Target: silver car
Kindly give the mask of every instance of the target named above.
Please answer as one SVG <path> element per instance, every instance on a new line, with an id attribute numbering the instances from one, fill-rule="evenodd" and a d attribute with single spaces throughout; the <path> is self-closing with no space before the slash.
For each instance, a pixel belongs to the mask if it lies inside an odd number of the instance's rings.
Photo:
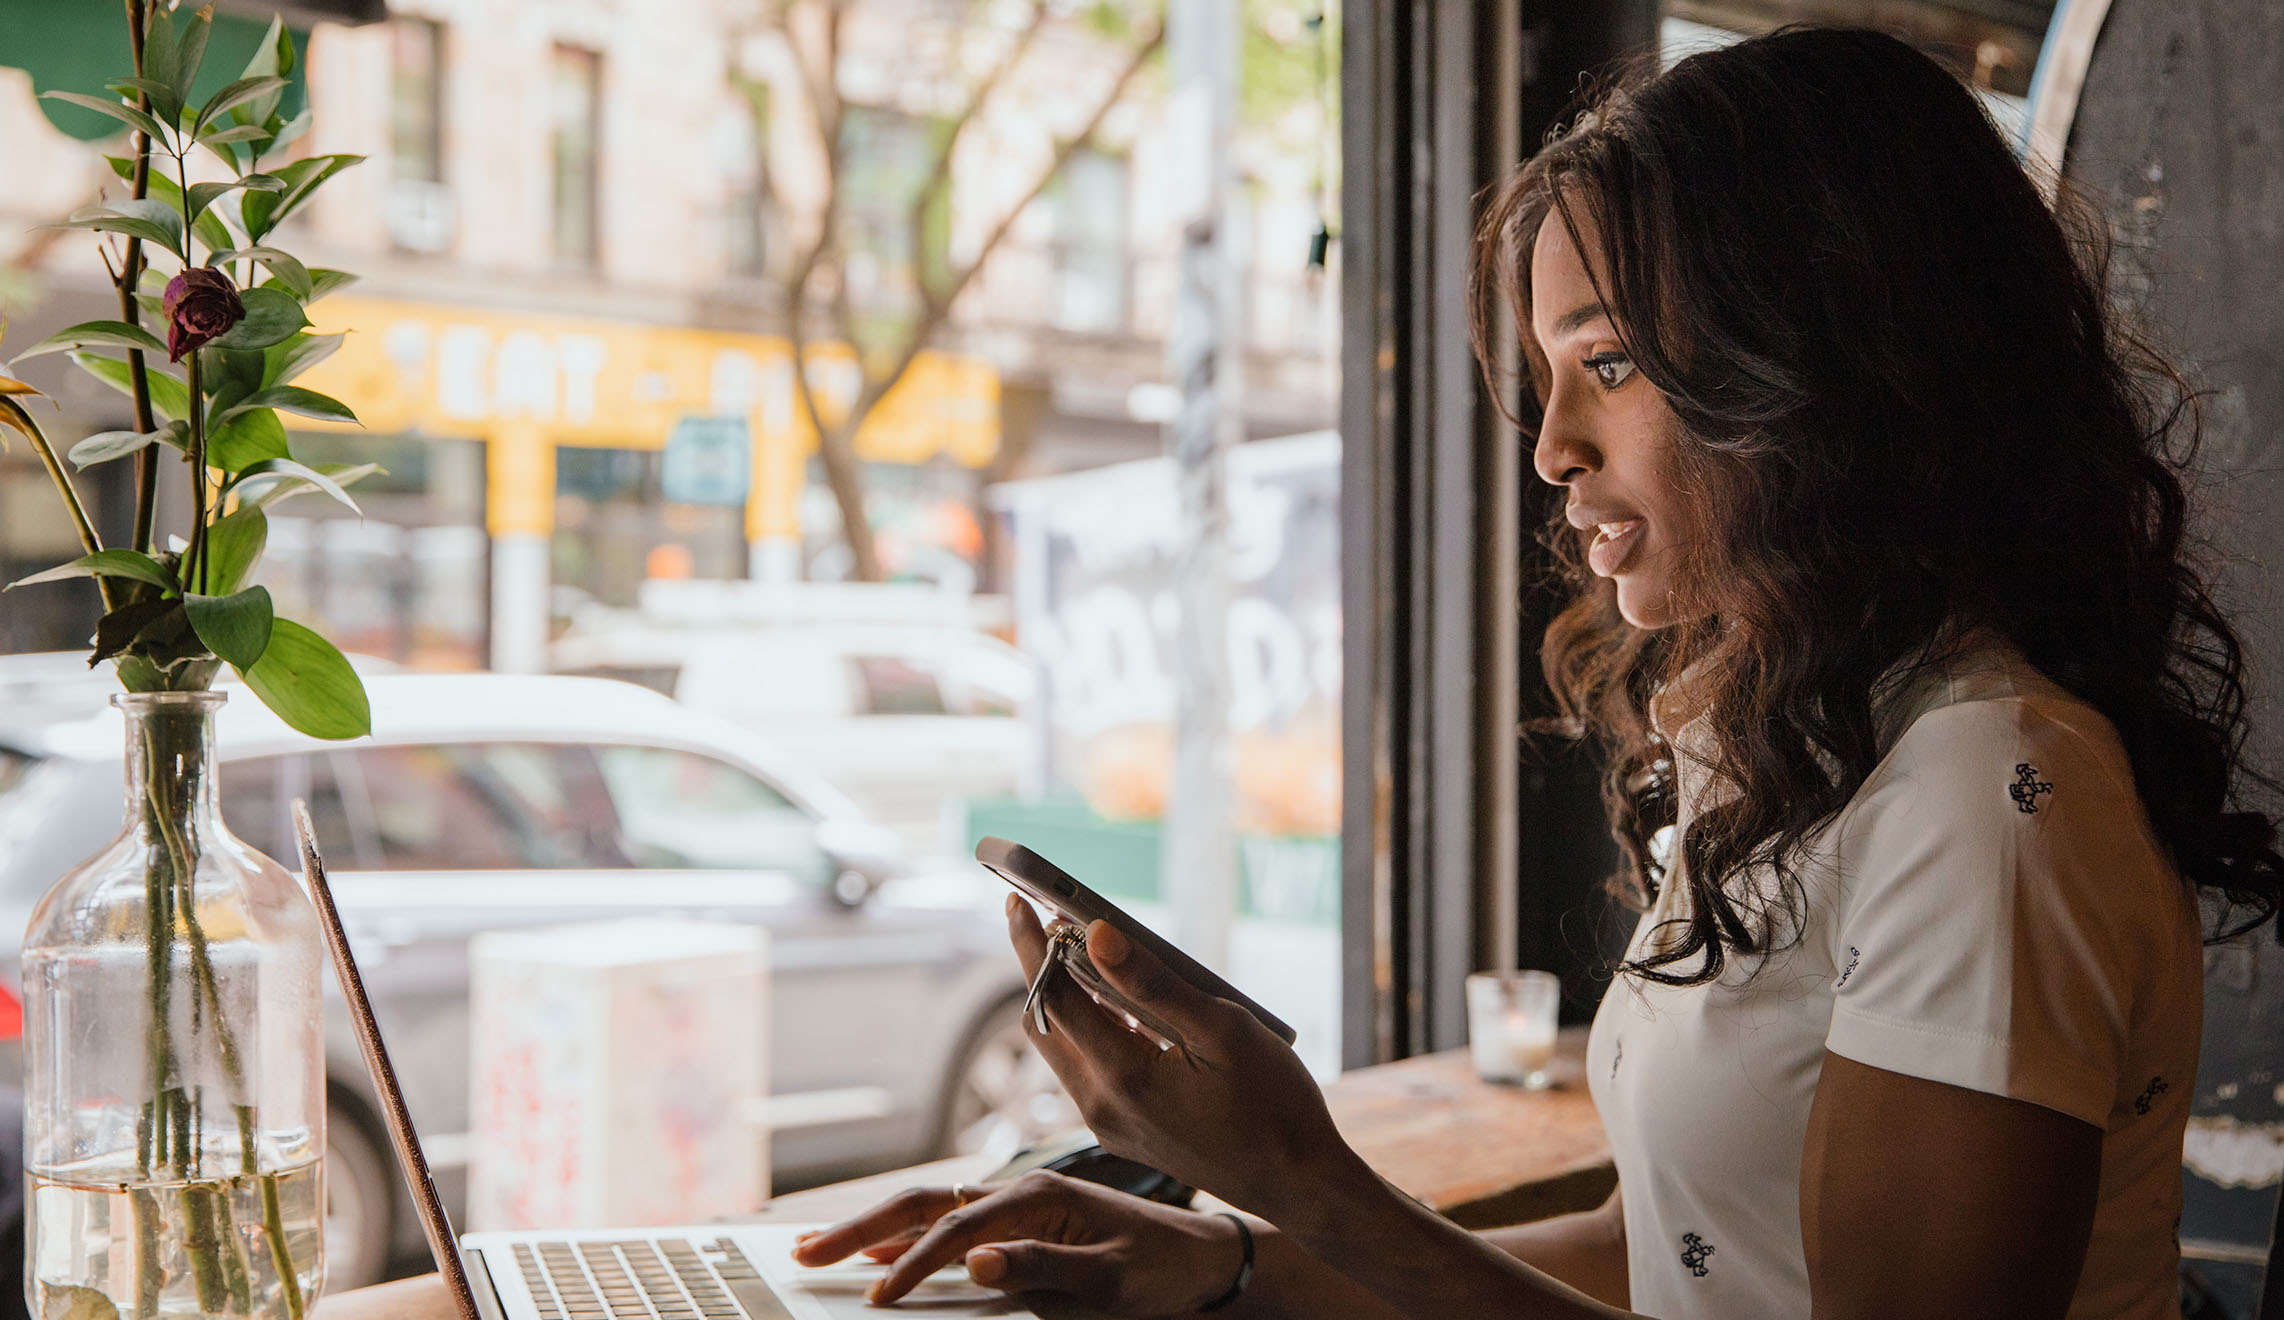
<path id="1" fill-rule="evenodd" d="M 1005 1149 L 1073 1122 L 1071 1111 L 1019 1030 L 1017 969 L 1006 947 L 997 886 L 978 868 L 917 868 L 840 793 L 760 737 L 629 684 L 596 679 L 476 674 L 369 677 L 375 735 L 344 745 L 299 736 L 243 691 L 217 717 L 223 808 L 234 833 L 291 865 L 288 803 L 309 800 L 348 931 L 446 1197 L 461 1196 L 468 1154 L 468 940 L 479 931 L 661 913 L 757 923 L 771 931 L 769 1127 L 774 1180 L 779 1190 L 965 1150 Z M 116 834 L 121 816 L 121 722 L 109 711 L 0 730 L 0 979 L 16 987 L 19 941 L 32 907 L 53 881 Z M 329 1278 L 340 1288 L 380 1278 L 394 1256 L 419 1250 L 419 1231 L 388 1153 L 375 1100 L 336 995 L 329 1007 Z M 20 1044 L 0 1043 L 0 1075 L 20 1075 Z"/>

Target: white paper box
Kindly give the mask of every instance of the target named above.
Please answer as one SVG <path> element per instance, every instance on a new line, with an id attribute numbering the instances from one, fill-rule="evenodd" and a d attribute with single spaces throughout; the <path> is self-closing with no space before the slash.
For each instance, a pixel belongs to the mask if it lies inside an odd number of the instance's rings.
<path id="1" fill-rule="evenodd" d="M 483 934 L 471 942 L 471 1159 L 467 1228 L 476 1229 L 612 1227 L 688 1223 L 753 1211 L 768 1199 L 767 1130 L 751 1118 L 766 1097 L 767 933 L 759 927 L 657 918 Z"/>

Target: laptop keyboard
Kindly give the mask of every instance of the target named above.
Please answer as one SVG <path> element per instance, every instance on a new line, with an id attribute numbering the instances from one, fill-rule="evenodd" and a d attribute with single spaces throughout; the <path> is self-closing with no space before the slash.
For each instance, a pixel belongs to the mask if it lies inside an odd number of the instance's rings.
<path id="1" fill-rule="evenodd" d="M 707 1244 L 680 1237 L 660 1240 L 639 1239 L 576 1242 L 548 1241 L 514 1244 L 514 1255 L 530 1294 L 536 1299 L 538 1320 L 792 1320 L 791 1316 L 741 1250 L 726 1237 Z"/>

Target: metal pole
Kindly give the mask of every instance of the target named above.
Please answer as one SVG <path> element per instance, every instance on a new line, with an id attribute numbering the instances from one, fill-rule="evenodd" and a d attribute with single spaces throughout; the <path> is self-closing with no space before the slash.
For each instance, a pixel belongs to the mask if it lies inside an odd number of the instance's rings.
<path id="1" fill-rule="evenodd" d="M 1176 565 L 1177 626 L 1173 642 L 1176 707 L 1175 747 L 1161 849 L 1162 889 L 1172 908 L 1175 941 L 1209 966 L 1226 968 L 1236 899 L 1225 631 L 1227 600 L 1227 453 L 1242 436 L 1241 273 L 1233 259 L 1231 135 L 1234 127 L 1239 7 L 1222 0 L 1173 0 L 1168 15 L 1169 56 L 1174 85 L 1169 115 L 1184 159 L 1196 163 L 1177 213 L 1182 221 L 1181 277 L 1173 326 L 1167 345 L 1169 371 L 1182 397 L 1166 439 L 1178 467 L 1183 533 Z"/>

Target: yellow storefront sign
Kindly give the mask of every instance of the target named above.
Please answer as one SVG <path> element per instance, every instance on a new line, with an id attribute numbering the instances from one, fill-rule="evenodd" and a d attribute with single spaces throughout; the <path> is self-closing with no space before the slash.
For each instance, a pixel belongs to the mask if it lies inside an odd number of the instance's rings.
<path id="1" fill-rule="evenodd" d="M 796 388 L 791 343 L 783 337 L 337 296 L 313 308 L 318 332 L 349 331 L 340 351 L 299 382 L 346 402 L 371 431 L 476 439 L 488 443 L 489 521 L 495 534 L 544 533 L 552 527 L 556 447 L 660 448 L 678 420 L 692 415 L 747 418 L 755 444 L 746 514 L 749 540 L 796 538 L 798 500 L 816 437 Z M 911 464 L 942 456 L 974 468 L 988 462 L 998 445 L 999 379 L 990 363 L 974 358 L 923 351 L 899 385 L 869 415 L 854 442 L 859 458 Z M 860 385 L 856 356 L 846 344 L 811 345 L 804 371 L 828 427 L 844 419 Z"/>

